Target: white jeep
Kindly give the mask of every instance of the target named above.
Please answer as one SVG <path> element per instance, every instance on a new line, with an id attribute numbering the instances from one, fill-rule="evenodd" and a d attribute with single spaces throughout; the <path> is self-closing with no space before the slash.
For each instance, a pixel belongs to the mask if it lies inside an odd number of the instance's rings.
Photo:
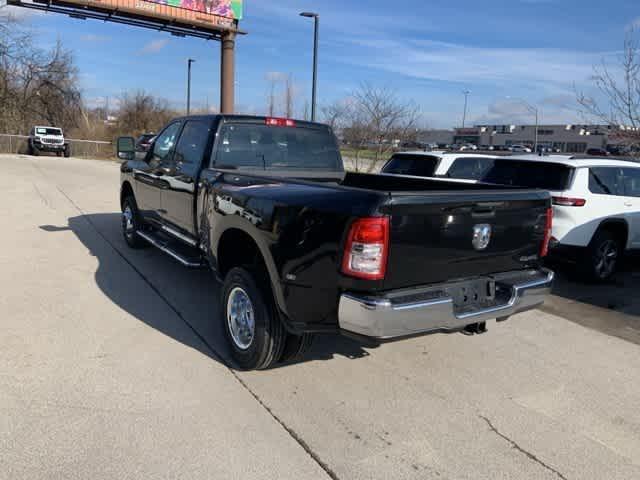
<path id="1" fill-rule="evenodd" d="M 65 140 L 62 129 L 54 127 L 36 126 L 31 129 L 28 141 L 28 154 L 37 156 L 42 152 L 55 152 L 59 156 L 70 157 L 71 153 L 70 145 Z"/>

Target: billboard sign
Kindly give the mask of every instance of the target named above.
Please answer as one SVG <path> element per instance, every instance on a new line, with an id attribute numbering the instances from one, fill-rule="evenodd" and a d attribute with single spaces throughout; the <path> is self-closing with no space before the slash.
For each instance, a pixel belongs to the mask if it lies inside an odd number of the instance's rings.
<path id="1" fill-rule="evenodd" d="M 243 8 L 243 0 L 140 0 L 151 3 L 184 9 L 218 16 L 235 20 L 242 20 Z"/>
<path id="2" fill-rule="evenodd" d="M 119 15 L 123 14 L 142 19 L 155 20 L 172 24 L 188 25 L 210 30 L 223 29 L 236 29 L 238 21 L 243 17 L 243 0 L 52 0 L 53 4 L 71 5 L 80 6 L 91 9 L 95 8 L 101 11 L 113 12 Z"/>

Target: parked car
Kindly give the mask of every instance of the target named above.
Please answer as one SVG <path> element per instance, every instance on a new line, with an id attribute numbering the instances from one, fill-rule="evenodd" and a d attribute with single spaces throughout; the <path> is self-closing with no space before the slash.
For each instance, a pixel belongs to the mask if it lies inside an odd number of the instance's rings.
<path id="1" fill-rule="evenodd" d="M 219 304 L 225 333 L 234 362 L 242 369 L 262 369 L 302 354 L 316 333 L 341 333 L 373 344 L 417 334 L 462 330 L 483 333 L 487 319 L 502 319 L 540 304 L 551 287 L 554 274 L 540 265 L 546 254 L 551 231 L 551 200 L 546 191 L 400 176 L 346 173 L 332 129 L 324 125 L 286 119 L 225 115 L 184 117 L 171 122 L 158 134 L 143 162 L 135 159 L 134 138 L 118 138 L 118 157 L 129 159 L 121 165 L 120 198 L 124 241 L 134 249 L 152 244 L 189 268 L 209 265 L 223 282 Z M 214 319 L 214 312 L 202 312 Z"/>
<path id="2" fill-rule="evenodd" d="M 473 151 L 478 150 L 478 146 L 477 145 L 468 143 L 468 144 L 461 145 L 459 149 L 460 151 L 473 150 Z"/>
<path id="3" fill-rule="evenodd" d="M 155 133 L 146 133 L 141 135 L 136 139 L 135 145 L 137 152 L 147 152 L 152 142 L 155 137 Z"/>
<path id="4" fill-rule="evenodd" d="M 531 153 L 532 149 L 529 147 L 525 145 L 515 144 L 517 145 L 512 145 L 509 147 L 509 151 L 516 153 Z"/>
<path id="5" fill-rule="evenodd" d="M 493 147 L 493 151 L 499 151 L 506 152 L 510 151 L 510 148 L 508 146 L 504 145 L 494 145 Z"/>
<path id="6" fill-rule="evenodd" d="M 586 150 L 585 154 L 591 156 L 605 157 L 609 155 L 609 153 L 607 150 L 600 148 L 590 148 Z"/>
<path id="7" fill-rule="evenodd" d="M 30 130 L 28 141 L 28 152 L 30 155 L 37 156 L 42 152 L 53 152 L 60 156 L 70 157 L 71 153 L 71 149 L 69 143 L 65 140 L 62 129 L 56 127 L 36 126 Z"/>

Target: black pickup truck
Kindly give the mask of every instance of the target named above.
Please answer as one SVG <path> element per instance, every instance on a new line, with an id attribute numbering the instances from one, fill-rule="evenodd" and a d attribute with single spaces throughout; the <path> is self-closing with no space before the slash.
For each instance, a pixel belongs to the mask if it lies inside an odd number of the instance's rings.
<path id="1" fill-rule="evenodd" d="M 158 134 L 144 158 L 136 158 L 133 138 L 118 138 L 118 156 L 125 160 L 121 167 L 122 229 L 127 244 L 134 249 L 152 244 L 188 267 L 210 266 L 223 282 L 220 302 L 225 330 L 234 360 L 242 369 L 261 369 L 304 353 L 315 333 L 340 333 L 371 343 L 438 331 L 484 332 L 487 319 L 505 320 L 509 315 L 541 305 L 553 282 L 553 274 L 539 265 L 548 247 L 551 223 L 550 197 L 546 192 L 508 187 L 456 183 L 442 180 L 345 172 L 335 137 L 326 125 L 275 118 L 216 115 L 182 117 L 171 122 Z"/>

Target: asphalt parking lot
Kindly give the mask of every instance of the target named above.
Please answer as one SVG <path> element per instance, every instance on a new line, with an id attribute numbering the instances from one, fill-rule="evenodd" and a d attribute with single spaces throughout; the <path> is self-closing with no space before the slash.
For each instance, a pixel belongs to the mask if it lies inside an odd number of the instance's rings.
<path id="1" fill-rule="evenodd" d="M 554 295 L 543 309 L 521 314 L 500 325 L 490 322 L 487 335 L 431 335 L 369 349 L 339 337 L 322 337 L 304 361 L 267 371 L 244 373 L 228 368 L 217 305 L 218 285 L 207 271 L 188 271 L 157 250 L 129 251 L 120 235 L 118 165 L 112 162 L 0 155 L 0 311 L 2 322 L 0 333 L 0 479 L 100 478 L 349 479 L 640 479 L 640 306 L 637 295 L 640 281 L 632 262 L 613 284 L 604 287 L 584 286 L 562 273 Z"/>

